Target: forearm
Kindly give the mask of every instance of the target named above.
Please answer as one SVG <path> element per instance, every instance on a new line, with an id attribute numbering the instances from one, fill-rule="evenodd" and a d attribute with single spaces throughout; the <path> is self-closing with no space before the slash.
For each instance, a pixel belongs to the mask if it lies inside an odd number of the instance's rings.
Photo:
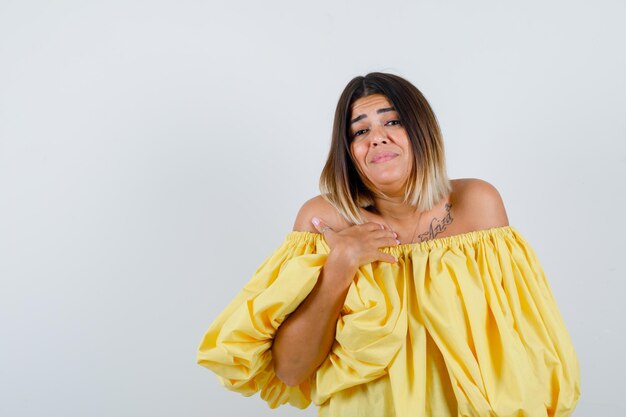
<path id="1" fill-rule="evenodd" d="M 356 272 L 355 268 L 346 266 L 336 257 L 331 253 L 322 270 L 315 286 L 309 295 L 291 315 L 279 326 L 272 345 L 272 352 L 276 374 L 282 380 L 289 385 L 295 386 L 312 374 L 328 355 L 334 341 L 336 325 L 350 284 Z"/>

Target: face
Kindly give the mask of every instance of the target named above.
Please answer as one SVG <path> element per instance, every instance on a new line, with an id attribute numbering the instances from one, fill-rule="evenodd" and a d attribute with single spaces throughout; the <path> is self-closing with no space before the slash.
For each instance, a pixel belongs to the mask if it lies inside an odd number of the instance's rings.
<path id="1" fill-rule="evenodd" d="M 398 115 L 393 106 L 386 96 L 380 94 L 376 94 L 358 99 L 352 104 L 349 134 L 351 139 L 350 148 L 354 159 L 360 171 L 367 179 L 370 184 L 389 195 L 402 195 L 405 183 L 410 173 L 412 162 L 412 150 L 408 135 Z"/>

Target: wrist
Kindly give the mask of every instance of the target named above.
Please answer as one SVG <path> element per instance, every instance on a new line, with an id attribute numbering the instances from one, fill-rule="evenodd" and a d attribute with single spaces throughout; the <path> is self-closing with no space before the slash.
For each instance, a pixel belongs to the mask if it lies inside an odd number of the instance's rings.
<path id="1" fill-rule="evenodd" d="M 342 275 L 348 275 L 352 277 L 357 272 L 359 265 L 349 256 L 339 251 L 335 250 L 331 250 L 327 258 L 326 262 L 326 266 L 331 267 L 335 270 Z"/>

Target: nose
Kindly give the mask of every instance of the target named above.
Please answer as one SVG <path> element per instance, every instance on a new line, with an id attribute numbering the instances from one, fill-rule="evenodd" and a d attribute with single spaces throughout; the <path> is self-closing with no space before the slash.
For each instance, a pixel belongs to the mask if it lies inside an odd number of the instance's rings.
<path id="1" fill-rule="evenodd" d="M 379 146 L 377 145 L 381 144 L 388 144 L 388 139 L 386 135 L 386 133 L 383 128 L 379 127 L 376 129 L 374 129 L 372 136 L 372 141 L 370 145 L 373 147 Z"/>

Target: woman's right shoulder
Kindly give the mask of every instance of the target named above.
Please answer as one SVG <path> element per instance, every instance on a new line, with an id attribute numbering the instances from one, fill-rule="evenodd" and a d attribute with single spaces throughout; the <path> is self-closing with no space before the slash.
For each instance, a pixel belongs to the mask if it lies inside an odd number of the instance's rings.
<path id="1" fill-rule="evenodd" d="M 306 201 L 301 207 L 296 217 L 293 228 L 294 231 L 306 231 L 316 233 L 318 232 L 312 223 L 313 217 L 317 217 L 323 221 L 335 231 L 339 231 L 349 226 L 348 222 L 345 220 L 334 206 L 320 195 L 319 195 Z"/>

